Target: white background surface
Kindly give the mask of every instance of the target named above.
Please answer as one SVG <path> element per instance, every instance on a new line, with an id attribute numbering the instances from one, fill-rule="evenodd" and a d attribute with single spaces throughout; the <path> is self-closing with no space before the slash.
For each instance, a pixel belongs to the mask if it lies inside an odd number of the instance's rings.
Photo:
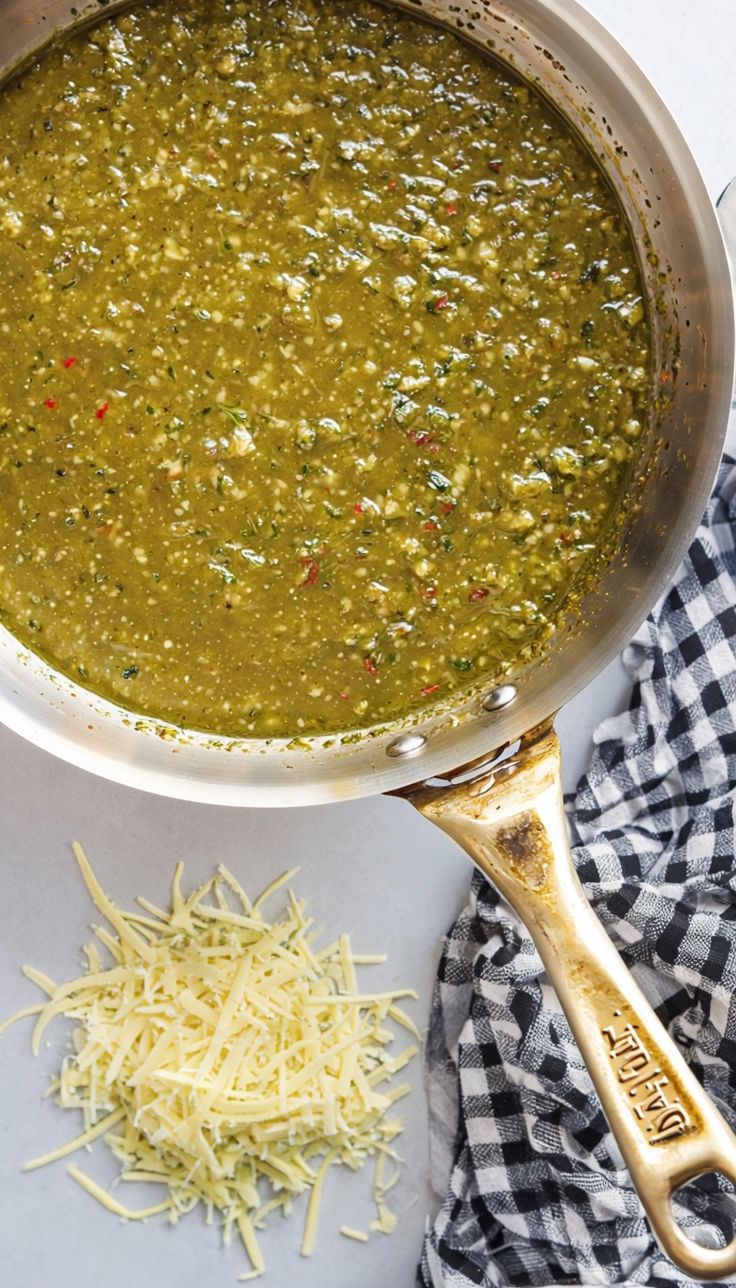
<path id="1" fill-rule="evenodd" d="M 361 951 L 388 951 L 391 961 L 370 975 L 379 987 L 411 983 L 421 994 L 412 1011 L 422 1025 L 426 1018 L 442 933 L 465 900 L 470 873 L 466 860 L 444 837 L 397 800 L 377 799 L 308 810 L 240 812 L 166 801 L 108 784 L 64 765 L 0 728 L 0 1016 L 37 999 L 34 988 L 21 979 L 18 967 L 27 960 L 61 980 L 77 970 L 91 912 L 71 858 L 70 839 L 82 838 L 107 889 L 124 905 L 138 892 L 163 902 L 174 861 L 183 857 L 191 880 L 201 879 L 223 860 L 254 890 L 295 861 L 303 865 L 296 886 L 318 919 L 333 931 L 349 930 Z M 29 1055 L 27 1020 L 0 1040 L 0 1284 L 5 1288 L 130 1288 L 202 1288 L 233 1283 L 247 1265 L 239 1248 L 223 1251 L 216 1229 L 206 1229 L 197 1212 L 173 1230 L 160 1220 L 128 1227 L 103 1211 L 66 1177 L 64 1163 L 21 1177 L 21 1162 L 64 1141 L 78 1129 L 76 1118 L 39 1099 L 62 1048 L 61 1027 L 38 1062 Z M 714 200 L 736 172 L 736 82 L 732 66 L 736 39 L 736 0 L 588 0 L 588 6 L 636 57 L 673 112 L 694 152 Z M 367 1177 L 345 1176 L 335 1168 L 328 1179 L 318 1249 L 310 1262 L 298 1257 L 301 1218 L 274 1225 L 263 1241 L 273 1288 L 412 1288 L 426 1210 L 432 1202 L 427 1181 L 426 1118 L 419 1067 L 413 1067 L 414 1094 L 404 1105 L 407 1129 L 400 1145 L 408 1166 L 393 1201 L 403 1221 L 392 1239 L 375 1236 L 367 1246 L 349 1243 L 336 1233 L 340 1222 L 366 1227 L 370 1214 Z M 616 663 L 560 716 L 568 787 L 586 766 L 593 726 L 626 703 L 626 682 Z M 111 1179 L 101 1145 L 83 1166 L 99 1179 Z M 144 1203 L 144 1186 L 121 1197 Z"/>

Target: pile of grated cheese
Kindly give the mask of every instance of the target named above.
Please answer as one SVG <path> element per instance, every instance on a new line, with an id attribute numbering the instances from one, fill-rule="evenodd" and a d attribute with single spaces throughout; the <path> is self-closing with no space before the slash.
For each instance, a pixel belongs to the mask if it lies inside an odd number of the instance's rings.
<path id="1" fill-rule="evenodd" d="M 121 912 L 104 893 L 80 845 L 73 846 L 87 890 L 112 929 L 94 928 L 95 941 L 86 946 L 87 973 L 61 986 L 28 965 L 23 973 L 47 993 L 49 1001 L 23 1010 L 0 1027 L 32 1013 L 38 1016 L 31 1044 L 36 1055 L 49 1022 L 59 1014 L 76 1021 L 73 1055 L 66 1058 L 51 1088 L 60 1106 L 83 1111 L 86 1129 L 63 1147 L 27 1164 L 26 1171 L 57 1160 L 103 1136 L 121 1164 L 123 1181 L 160 1182 L 166 1195 L 148 1208 L 128 1208 L 73 1164 L 68 1172 L 83 1188 L 121 1218 L 140 1219 L 166 1212 L 173 1223 L 201 1202 L 209 1215 L 221 1213 L 226 1241 L 239 1234 L 253 1268 L 240 1278 L 255 1279 L 265 1269 L 256 1234 L 274 1209 L 289 1214 L 294 1198 L 308 1193 L 301 1253 L 309 1255 L 314 1246 L 322 1187 L 330 1166 L 340 1162 L 355 1170 L 374 1158 L 373 1196 L 378 1211 L 370 1229 L 389 1234 L 397 1222 L 385 1199 L 399 1174 L 392 1142 L 403 1126 L 387 1112 L 411 1088 L 406 1084 L 383 1087 L 418 1051 L 414 1044 L 392 1057 L 387 1017 L 419 1036 L 411 1020 L 396 1003 L 413 990 L 363 994 L 358 989 L 355 966 L 385 959 L 353 955 L 347 934 L 319 950 L 302 902 L 289 893 L 287 910 L 274 922 L 264 915 L 265 899 L 290 880 L 297 870 L 288 871 L 252 902 L 226 867 L 186 897 L 181 890 L 182 864 L 175 869 L 169 912 L 138 898 L 143 912 Z M 364 1242 L 368 1233 L 343 1226 L 341 1233 Z M 108 952 L 112 964 L 103 963 L 98 944 Z"/>

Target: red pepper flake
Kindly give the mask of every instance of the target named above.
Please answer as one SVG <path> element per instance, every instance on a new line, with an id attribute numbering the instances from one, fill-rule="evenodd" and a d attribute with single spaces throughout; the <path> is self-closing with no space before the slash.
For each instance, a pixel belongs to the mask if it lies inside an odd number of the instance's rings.
<path id="1" fill-rule="evenodd" d="M 315 560 L 309 557 L 304 557 L 301 561 L 306 571 L 306 575 L 302 585 L 316 585 L 319 574 L 319 565 Z"/>
<path id="2" fill-rule="evenodd" d="M 396 189 L 398 185 L 397 178 L 392 177 L 388 179 L 387 184 L 388 189 L 392 191 Z"/>
<path id="3" fill-rule="evenodd" d="M 432 695 L 440 689 L 440 683 L 436 683 L 423 687 L 421 690 L 421 695 L 426 697 Z"/>
<path id="4" fill-rule="evenodd" d="M 441 508 L 444 514 L 449 515 L 455 510 L 456 502 L 449 500 L 444 500 L 439 504 L 441 504 Z"/>
<path id="5" fill-rule="evenodd" d="M 482 587 L 476 587 L 469 592 L 468 597 L 469 602 L 473 603 L 475 602 L 479 602 L 487 598 L 489 594 L 489 589 Z"/>
<path id="6" fill-rule="evenodd" d="M 433 310 L 435 312 L 441 311 L 448 307 L 449 303 L 449 294 L 443 294 L 434 301 Z"/>
<path id="7" fill-rule="evenodd" d="M 65 369 L 69 369 L 73 367 L 77 362 L 77 356 L 69 356 L 63 360 L 63 365 Z"/>
<path id="8" fill-rule="evenodd" d="M 356 502 L 353 507 L 354 512 L 357 514 L 364 514 L 364 507 L 360 502 Z"/>
<path id="9" fill-rule="evenodd" d="M 660 374 L 660 379 L 663 384 L 666 384 L 670 382 L 670 375 L 668 371 L 664 370 Z"/>
<path id="10" fill-rule="evenodd" d="M 567 275 L 556 269 L 551 271 L 550 276 L 552 280 L 560 280 Z"/>
<path id="11" fill-rule="evenodd" d="M 448 217 L 454 216 L 459 213 L 459 207 L 454 203 L 448 203 L 445 208 L 445 212 Z"/>
<path id="12" fill-rule="evenodd" d="M 372 657 L 368 656 L 363 659 L 363 667 L 366 672 L 372 676 L 376 675 L 379 670 L 375 661 Z"/>
<path id="13" fill-rule="evenodd" d="M 437 595 L 437 587 L 432 585 L 421 588 L 421 597 L 426 601 L 432 601 L 436 599 Z"/>
<path id="14" fill-rule="evenodd" d="M 574 539 L 572 533 L 568 531 L 562 531 L 560 534 L 560 540 L 563 545 L 568 546 L 572 544 Z"/>
<path id="15" fill-rule="evenodd" d="M 493 160 L 489 162 L 489 167 L 492 172 L 497 173 L 501 171 L 502 165 L 502 160 Z"/>
<path id="16" fill-rule="evenodd" d="M 46 408 L 54 410 L 58 407 L 58 403 L 56 399 L 52 397 L 46 397 L 43 404 Z"/>
<path id="17" fill-rule="evenodd" d="M 106 400 L 101 406 L 96 409 L 95 413 L 95 417 L 100 420 L 103 420 L 106 414 L 109 409 L 110 404 Z"/>
<path id="18" fill-rule="evenodd" d="M 348 701 L 349 699 L 349 694 L 345 692 L 341 692 L 338 696 L 340 701 Z"/>
<path id="19" fill-rule="evenodd" d="M 431 431 L 421 430 L 410 430 L 407 435 L 413 443 L 418 446 L 423 446 L 434 441 L 434 436 Z"/>
<path id="20" fill-rule="evenodd" d="M 213 160 L 217 158 L 218 154 L 217 150 L 211 146 L 209 146 L 207 152 L 208 159 Z"/>
<path id="21" fill-rule="evenodd" d="M 428 531 L 432 531 L 437 530 L 438 526 L 439 526 L 435 520 L 429 518 L 423 525 L 424 530 Z"/>

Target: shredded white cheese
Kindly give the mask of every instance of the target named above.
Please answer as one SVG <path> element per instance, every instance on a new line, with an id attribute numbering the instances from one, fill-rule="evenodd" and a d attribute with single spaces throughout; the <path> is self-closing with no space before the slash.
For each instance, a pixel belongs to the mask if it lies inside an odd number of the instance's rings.
<path id="1" fill-rule="evenodd" d="M 143 912 L 121 912 L 102 890 L 80 846 L 74 851 L 88 892 L 114 932 L 95 927 L 95 937 L 113 959 L 106 967 L 95 942 L 86 946 L 87 973 L 61 986 L 28 966 L 23 972 L 48 995 L 48 1002 L 19 1011 L 11 1020 L 38 1015 L 31 1044 L 37 1053 L 48 1023 L 59 1014 L 75 1020 L 75 1055 L 64 1061 L 53 1088 L 60 1106 L 83 1111 L 85 1129 L 67 1144 L 25 1165 L 30 1170 L 55 1161 L 103 1136 L 122 1165 L 121 1180 L 161 1183 L 167 1197 L 144 1209 L 128 1208 L 72 1164 L 68 1172 L 85 1190 L 118 1216 L 131 1221 L 166 1211 L 172 1223 L 202 1201 L 209 1215 L 221 1213 L 226 1241 L 237 1231 L 253 1268 L 242 1279 L 258 1278 L 265 1268 L 256 1233 L 274 1209 L 288 1215 L 294 1197 L 309 1193 L 301 1252 L 307 1257 L 314 1247 L 323 1185 L 331 1165 L 340 1162 L 358 1170 L 370 1156 L 377 1160 L 372 1193 L 378 1213 L 370 1228 L 388 1234 L 397 1223 L 384 1198 L 399 1174 L 384 1182 L 385 1163 L 397 1159 L 390 1143 L 402 1128 L 386 1111 L 409 1090 L 408 1084 L 379 1089 L 417 1053 L 413 1044 L 393 1058 L 387 1050 L 394 1034 L 384 1026 L 388 1017 L 419 1036 L 411 1019 L 396 1005 L 396 998 L 417 995 L 405 989 L 373 994 L 359 991 L 355 964 L 385 960 L 378 956 L 354 956 L 346 934 L 324 949 L 317 949 L 303 903 L 289 893 L 287 910 L 274 922 L 264 916 L 263 903 L 296 873 L 288 871 L 252 902 L 227 868 L 187 896 L 181 892 L 182 866 L 176 868 L 168 912 L 139 898 Z M 342 1234 L 363 1241 L 369 1236 L 345 1225 Z"/>
<path id="2" fill-rule="evenodd" d="M 340 1232 L 343 1236 L 355 1241 L 362 1242 L 368 1242 L 369 1235 L 363 1231 L 344 1225 L 340 1226 Z"/>

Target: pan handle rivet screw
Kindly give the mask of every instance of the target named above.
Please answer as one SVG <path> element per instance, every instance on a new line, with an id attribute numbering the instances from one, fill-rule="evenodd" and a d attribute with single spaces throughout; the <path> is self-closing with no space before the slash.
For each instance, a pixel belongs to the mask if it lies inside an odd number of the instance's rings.
<path id="1" fill-rule="evenodd" d="M 419 733 L 411 733 L 398 736 L 386 747 L 386 754 L 391 757 L 395 758 L 411 756 L 416 754 L 422 750 L 426 743 L 426 737 Z"/>
<path id="2" fill-rule="evenodd" d="M 517 695 L 517 690 L 515 686 L 510 684 L 497 686 L 486 695 L 482 701 L 482 706 L 485 711 L 492 712 L 499 710 L 507 706 L 514 701 Z"/>

